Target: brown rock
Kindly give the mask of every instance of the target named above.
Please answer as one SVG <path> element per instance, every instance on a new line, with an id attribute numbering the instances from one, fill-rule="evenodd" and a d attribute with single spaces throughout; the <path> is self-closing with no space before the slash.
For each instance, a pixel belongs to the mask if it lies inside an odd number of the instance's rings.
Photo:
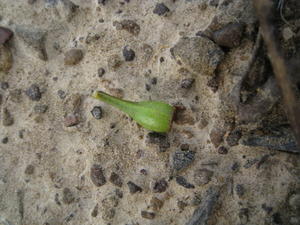
<path id="1" fill-rule="evenodd" d="M 220 46 L 231 48 L 233 48 L 239 46 L 240 44 L 244 29 L 244 25 L 243 25 L 239 23 L 231 23 L 226 25 L 222 28 L 221 29 L 214 32 L 212 37 L 215 42 L 216 43 Z"/>
<path id="2" fill-rule="evenodd" d="M 122 187 L 123 182 L 122 181 L 119 175 L 113 172 L 112 172 L 110 176 L 109 181 L 113 184 L 119 187 Z"/>
<path id="3" fill-rule="evenodd" d="M 3 109 L 2 118 L 2 122 L 3 126 L 9 126 L 13 125 L 14 121 L 14 120 L 11 114 L 10 113 L 7 108 L 5 108 Z"/>
<path id="4" fill-rule="evenodd" d="M 34 166 L 30 164 L 30 165 L 27 166 L 25 170 L 25 174 L 28 175 L 32 175 L 34 172 L 35 167 Z"/>
<path id="5" fill-rule="evenodd" d="M 223 129 L 219 128 L 214 128 L 210 133 L 210 137 L 211 141 L 215 147 L 218 147 L 221 143 L 223 140 L 223 136 L 225 135 L 225 131 Z"/>
<path id="6" fill-rule="evenodd" d="M 69 188 L 64 188 L 63 191 L 63 197 L 62 201 L 66 204 L 70 204 L 74 202 L 75 198 L 73 194 Z"/>
<path id="7" fill-rule="evenodd" d="M 78 123 L 79 125 L 80 119 L 78 114 L 70 113 L 64 118 L 64 125 L 67 127 L 71 127 L 77 125 Z"/>
<path id="8" fill-rule="evenodd" d="M 0 45 L 4 44 L 6 42 L 13 36 L 13 32 L 10 29 L 3 27 L 0 26 Z"/>
<path id="9" fill-rule="evenodd" d="M 101 166 L 97 164 L 93 164 L 95 165 L 92 165 L 90 173 L 91 179 L 95 186 L 99 187 L 105 184 L 106 182 L 106 178 L 105 178 L 103 170 Z"/>
<path id="10" fill-rule="evenodd" d="M 151 220 L 155 218 L 155 213 L 146 211 L 141 211 L 141 216 L 146 219 L 150 219 Z"/>
<path id="11" fill-rule="evenodd" d="M 6 47 L 0 44 L 0 72 L 2 72 L 6 73 L 11 69 L 13 61 L 11 51 Z"/>
<path id="12" fill-rule="evenodd" d="M 159 180 L 154 183 L 153 190 L 154 193 L 160 193 L 165 192 L 168 187 L 168 185 L 167 181 L 164 180 L 166 179 L 161 179 Z"/>
<path id="13" fill-rule="evenodd" d="M 131 20 L 123 20 L 119 22 L 118 21 L 114 21 L 113 24 L 116 28 L 118 30 L 125 30 L 130 33 L 134 35 L 138 35 L 140 31 L 140 27 L 135 21 Z"/>
<path id="14" fill-rule="evenodd" d="M 72 49 L 68 51 L 65 54 L 65 56 L 64 61 L 65 65 L 75 65 L 79 63 L 83 58 L 83 51 L 80 49 Z"/>
<path id="15" fill-rule="evenodd" d="M 155 197 L 151 197 L 153 198 L 150 200 L 150 207 L 155 211 L 157 211 L 161 209 L 164 203 L 163 201 Z"/>

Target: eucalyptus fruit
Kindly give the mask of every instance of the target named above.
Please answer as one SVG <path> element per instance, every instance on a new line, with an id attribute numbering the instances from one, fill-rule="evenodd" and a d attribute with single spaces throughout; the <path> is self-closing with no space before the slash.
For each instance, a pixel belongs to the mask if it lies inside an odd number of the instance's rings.
<path id="1" fill-rule="evenodd" d="M 109 104 L 119 109 L 124 112 L 128 115 L 139 124 L 143 127 L 149 130 L 157 132 L 162 132 L 162 133 L 170 131 L 173 116 L 175 109 L 174 107 L 166 103 L 159 101 L 148 101 L 134 102 L 120 99 L 116 97 L 107 94 L 101 91 L 95 91 L 92 96 L 97 99 L 104 102 Z"/>

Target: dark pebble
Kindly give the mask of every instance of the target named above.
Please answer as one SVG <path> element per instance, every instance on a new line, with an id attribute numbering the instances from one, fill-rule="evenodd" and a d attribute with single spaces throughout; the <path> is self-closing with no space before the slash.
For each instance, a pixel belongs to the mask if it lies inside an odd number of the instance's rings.
<path id="1" fill-rule="evenodd" d="M 5 137 L 1 140 L 2 144 L 7 144 L 9 140 L 8 137 Z"/>
<path id="2" fill-rule="evenodd" d="M 10 112 L 9 112 L 7 108 L 4 108 L 3 111 L 2 118 L 2 122 L 3 126 L 9 126 L 13 125 L 14 121 L 14 120 Z"/>
<path id="3" fill-rule="evenodd" d="M 151 86 L 149 84 L 145 84 L 145 87 L 146 91 L 150 91 L 151 90 Z"/>
<path id="4" fill-rule="evenodd" d="M 25 92 L 25 93 L 29 98 L 30 100 L 34 101 L 38 101 L 40 100 L 42 95 L 41 94 L 39 86 L 36 84 L 32 84 Z"/>
<path id="5" fill-rule="evenodd" d="M 157 83 L 157 78 L 155 77 L 151 79 L 151 83 L 152 85 L 156 85 Z"/>
<path id="6" fill-rule="evenodd" d="M 151 219 L 151 220 L 155 218 L 155 213 L 146 211 L 141 211 L 141 216 L 146 219 Z"/>
<path id="7" fill-rule="evenodd" d="M 60 206 L 61 204 L 60 200 L 59 199 L 59 194 L 57 193 L 56 192 L 54 200 L 56 204 Z"/>
<path id="8" fill-rule="evenodd" d="M 71 113 L 67 115 L 64 119 L 64 125 L 67 127 L 71 127 L 76 125 L 79 124 L 80 121 L 79 116 L 78 114 Z"/>
<path id="9" fill-rule="evenodd" d="M 135 21 L 131 20 L 123 20 L 119 22 L 118 21 L 114 21 L 113 24 L 113 26 L 115 26 L 117 30 L 125 30 L 130 33 L 134 35 L 138 35 L 140 31 L 140 27 Z"/>
<path id="10" fill-rule="evenodd" d="M 272 217 L 274 223 L 277 224 L 283 224 L 283 222 L 281 218 L 281 216 L 279 212 L 277 212 L 273 214 Z"/>
<path id="11" fill-rule="evenodd" d="M 245 191 L 244 186 L 241 184 L 237 184 L 235 189 L 238 196 L 241 197 L 244 195 Z"/>
<path id="12" fill-rule="evenodd" d="M 95 119 L 101 119 L 103 115 L 102 108 L 99 106 L 95 106 L 91 111 L 91 113 Z"/>
<path id="13" fill-rule="evenodd" d="M 116 189 L 115 192 L 116 196 L 119 198 L 123 198 L 123 193 L 120 189 Z"/>
<path id="14" fill-rule="evenodd" d="M 210 87 L 213 93 L 216 93 L 219 87 L 219 85 L 218 76 L 214 76 L 214 77 L 210 79 L 207 83 L 207 86 Z"/>
<path id="15" fill-rule="evenodd" d="M 127 183 L 130 193 L 133 194 L 137 192 L 142 192 L 142 188 L 130 181 Z"/>
<path id="16" fill-rule="evenodd" d="M 9 87 L 9 86 L 8 82 L 1 82 L 1 87 L 3 90 L 7 90 Z"/>
<path id="17" fill-rule="evenodd" d="M 221 29 L 214 32 L 212 38 L 214 42 L 220 46 L 231 48 L 233 48 L 239 46 L 241 41 L 244 29 L 244 25 L 237 23 L 232 23 L 228 24 Z"/>
<path id="18" fill-rule="evenodd" d="M 91 213 L 92 218 L 93 217 L 97 217 L 98 213 L 98 205 L 97 203 Z"/>
<path id="19" fill-rule="evenodd" d="M 113 184 L 119 187 L 122 187 L 123 183 L 119 175 L 114 172 L 112 172 L 110 176 L 109 181 Z"/>
<path id="20" fill-rule="evenodd" d="M 91 179 L 94 185 L 98 187 L 99 187 L 105 184 L 106 182 L 106 178 L 105 178 L 103 170 L 100 165 L 96 164 L 92 165 L 90 172 Z"/>
<path id="21" fill-rule="evenodd" d="M 187 79 L 183 79 L 181 82 L 180 87 L 184 89 L 190 89 L 193 85 L 193 84 L 195 81 L 195 79 L 191 78 L 185 78 Z"/>
<path id="22" fill-rule="evenodd" d="M 186 202 L 182 201 L 177 201 L 177 206 L 182 212 L 185 208 L 185 207 L 189 206 L 188 205 Z"/>
<path id="23" fill-rule="evenodd" d="M 272 212 L 273 208 L 268 206 L 264 203 L 263 202 L 262 206 L 261 206 L 264 211 L 268 213 L 266 214 L 270 214 Z"/>
<path id="24" fill-rule="evenodd" d="M 143 169 L 142 170 L 141 168 L 140 173 L 146 176 L 148 174 L 147 170 Z"/>
<path id="25" fill-rule="evenodd" d="M 98 77 L 103 77 L 103 76 L 105 73 L 106 72 L 104 68 L 99 68 L 98 71 Z"/>
<path id="26" fill-rule="evenodd" d="M 26 175 L 32 175 L 34 173 L 35 167 L 34 166 L 30 164 L 30 165 L 27 166 L 24 172 L 25 172 Z"/>
<path id="27" fill-rule="evenodd" d="M 62 90 L 58 90 L 57 95 L 58 93 L 58 95 L 61 99 L 65 99 L 66 95 L 66 93 Z"/>
<path id="28" fill-rule="evenodd" d="M 98 0 L 98 4 L 100 4 L 105 5 L 107 0 Z"/>
<path id="29" fill-rule="evenodd" d="M 38 104 L 40 105 L 35 105 L 34 108 L 34 112 L 39 113 L 44 113 L 48 110 L 48 106 L 46 105 L 42 105 Z"/>
<path id="30" fill-rule="evenodd" d="M 243 133 L 239 130 L 232 130 L 234 131 L 230 132 L 226 139 L 227 144 L 230 146 L 234 146 L 238 145 L 239 139 L 241 138 L 242 134 Z"/>
<path id="31" fill-rule="evenodd" d="M 242 224 L 246 224 L 249 220 L 249 209 L 247 208 L 241 208 L 238 215 L 240 220 Z"/>
<path id="32" fill-rule="evenodd" d="M 123 49 L 122 54 L 123 52 L 123 56 L 125 60 L 126 61 L 133 61 L 135 57 L 135 52 L 127 46 L 126 45 Z"/>
<path id="33" fill-rule="evenodd" d="M 63 200 L 62 198 L 63 203 L 68 204 L 70 204 L 74 202 L 75 198 L 73 194 L 69 188 L 64 188 L 63 191 Z"/>
<path id="34" fill-rule="evenodd" d="M 221 154 L 227 154 L 228 153 L 228 149 L 226 147 L 222 146 L 221 145 L 218 149 L 218 153 Z"/>
<path id="35" fill-rule="evenodd" d="M 158 146 L 160 152 L 165 152 L 170 146 L 170 142 L 169 144 L 168 138 L 166 134 L 163 134 L 155 132 L 151 132 L 147 134 L 146 139 L 146 143 L 151 144 L 159 145 Z"/>
<path id="36" fill-rule="evenodd" d="M 217 7 L 219 4 L 219 0 L 210 0 L 209 3 L 210 6 Z"/>
<path id="37" fill-rule="evenodd" d="M 164 203 L 164 202 L 156 197 L 152 197 L 150 201 L 150 207 L 155 211 L 157 211 L 161 209 Z"/>
<path id="38" fill-rule="evenodd" d="M 10 29 L 3 27 L 0 26 L 0 43 L 1 45 L 8 41 L 13 35 L 13 33 Z"/>
<path id="39" fill-rule="evenodd" d="M 174 153 L 173 158 L 173 168 L 178 171 L 183 169 L 189 166 L 194 160 L 195 156 L 195 152 L 191 151 L 178 151 Z"/>
<path id="40" fill-rule="evenodd" d="M 79 63 L 83 58 L 83 51 L 79 49 L 72 49 L 68 51 L 65 54 L 65 56 L 64 61 L 65 65 L 75 65 Z"/>
<path id="41" fill-rule="evenodd" d="M 165 61 L 164 57 L 160 57 L 160 63 L 163 63 Z"/>
<path id="42" fill-rule="evenodd" d="M 239 163 L 236 162 L 235 161 L 231 167 L 232 170 L 234 171 L 238 171 L 240 167 Z"/>
<path id="43" fill-rule="evenodd" d="M 188 151 L 189 149 L 189 144 L 188 144 L 184 143 L 186 144 L 181 144 L 180 149 L 183 151 Z"/>
<path id="44" fill-rule="evenodd" d="M 165 15 L 170 11 L 168 7 L 163 3 L 157 3 L 153 11 L 153 13 L 158 15 L 161 16 Z"/>
<path id="45" fill-rule="evenodd" d="M 165 179 L 161 179 L 159 180 L 154 183 L 153 190 L 154 193 L 160 193 L 165 192 L 168 187 L 168 184 L 166 180 Z"/>
<path id="46" fill-rule="evenodd" d="M 192 189 L 196 187 L 195 186 L 187 181 L 183 176 L 177 176 L 176 179 L 177 184 L 178 184 L 188 189 Z"/>
<path id="47" fill-rule="evenodd" d="M 213 128 L 211 132 L 210 133 L 210 137 L 211 141 L 216 148 L 222 143 L 224 134 L 225 134 L 225 131 L 223 129 L 217 128 Z"/>

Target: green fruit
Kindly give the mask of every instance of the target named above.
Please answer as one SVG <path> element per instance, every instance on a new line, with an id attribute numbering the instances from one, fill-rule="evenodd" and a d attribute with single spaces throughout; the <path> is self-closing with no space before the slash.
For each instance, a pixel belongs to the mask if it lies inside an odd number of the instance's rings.
<path id="1" fill-rule="evenodd" d="M 135 120 L 139 124 L 145 128 L 152 131 L 159 132 L 167 132 L 170 130 L 173 116 L 175 108 L 172 106 L 166 103 L 158 101 L 149 101 L 133 102 L 120 99 L 109 95 L 100 91 L 96 91 L 93 93 L 93 97 L 99 100 L 109 104 L 119 109 L 124 112 Z"/>

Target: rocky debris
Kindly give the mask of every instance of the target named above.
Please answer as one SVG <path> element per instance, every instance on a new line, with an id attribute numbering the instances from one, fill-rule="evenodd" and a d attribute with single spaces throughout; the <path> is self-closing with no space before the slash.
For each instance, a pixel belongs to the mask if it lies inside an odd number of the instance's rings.
<path id="1" fill-rule="evenodd" d="M 91 213 L 92 218 L 93 217 L 97 217 L 98 213 L 98 207 L 99 209 L 98 205 L 97 203 Z"/>
<path id="2" fill-rule="evenodd" d="M 102 108 L 99 106 L 95 106 L 91 111 L 91 113 L 95 119 L 99 119 L 98 120 L 102 118 L 103 116 Z"/>
<path id="3" fill-rule="evenodd" d="M 109 70 L 115 71 L 122 65 L 122 61 L 120 57 L 118 56 L 120 55 L 115 55 L 117 54 L 113 55 L 109 56 L 109 57 L 107 62 Z"/>
<path id="4" fill-rule="evenodd" d="M 7 108 L 3 108 L 2 115 L 2 122 L 3 126 L 9 126 L 13 125 L 14 121 L 14 120 L 11 114 L 8 110 Z"/>
<path id="5" fill-rule="evenodd" d="M 188 151 L 190 147 L 189 144 L 185 143 L 180 145 L 180 149 L 183 151 Z"/>
<path id="6" fill-rule="evenodd" d="M 220 191 L 218 187 L 212 186 L 206 192 L 204 197 L 199 206 L 194 212 L 192 216 L 186 224 L 187 225 L 206 225 L 209 218 L 212 213 L 217 202 L 220 194 L 219 191 Z"/>
<path id="7" fill-rule="evenodd" d="M 25 172 L 26 175 L 32 175 L 34 173 L 35 167 L 31 164 L 29 164 L 26 168 L 24 172 Z"/>
<path id="8" fill-rule="evenodd" d="M 2 144 L 7 144 L 9 140 L 8 137 L 4 137 L 1 141 Z"/>
<path id="9" fill-rule="evenodd" d="M 106 72 L 104 68 L 102 68 L 102 67 L 98 69 L 98 77 L 103 77 L 103 76 L 105 73 Z"/>
<path id="10" fill-rule="evenodd" d="M 243 185 L 241 184 L 237 184 L 235 189 L 236 193 L 240 198 L 244 195 L 245 191 L 245 189 Z"/>
<path id="11" fill-rule="evenodd" d="M 40 104 L 36 105 L 34 107 L 34 112 L 37 113 L 45 113 L 48 109 L 48 105 Z"/>
<path id="12" fill-rule="evenodd" d="M 168 184 L 166 180 L 165 179 L 161 179 L 159 180 L 154 183 L 153 190 L 154 193 L 160 193 L 165 192 L 168 187 Z"/>
<path id="13" fill-rule="evenodd" d="M 225 130 L 221 128 L 217 127 L 216 127 L 212 129 L 210 133 L 210 137 L 211 141 L 216 148 L 221 144 L 223 140 L 223 136 L 225 135 Z"/>
<path id="14" fill-rule="evenodd" d="M 178 41 L 174 47 L 170 50 L 173 57 L 179 62 L 183 64 L 189 68 L 193 71 L 205 75 L 213 75 L 216 68 L 223 58 L 225 53 L 212 41 L 206 38 L 202 37 L 183 37 Z"/>
<path id="15" fill-rule="evenodd" d="M 218 149 L 218 153 L 221 154 L 227 154 L 228 153 L 228 149 L 226 147 L 222 146 L 221 145 Z"/>
<path id="16" fill-rule="evenodd" d="M 131 181 L 127 182 L 127 183 L 129 190 L 129 192 L 132 194 L 134 194 L 138 192 L 142 192 L 142 188 L 137 185 Z"/>
<path id="17" fill-rule="evenodd" d="M 193 84 L 195 81 L 195 79 L 191 78 L 187 78 L 182 80 L 181 79 L 180 86 L 181 88 L 186 89 L 190 89 L 193 85 Z"/>
<path id="18" fill-rule="evenodd" d="M 166 16 L 168 12 L 170 12 L 169 8 L 163 3 L 157 3 L 153 11 L 153 13 L 158 15 L 161 16 Z"/>
<path id="19" fill-rule="evenodd" d="M 2 90 L 6 90 L 10 87 L 9 86 L 8 82 L 1 82 L 1 84 L 0 85 Z"/>
<path id="20" fill-rule="evenodd" d="M 35 55 L 42 60 L 46 61 L 48 58 L 45 43 L 47 35 L 47 32 L 42 30 L 37 29 L 33 29 L 32 27 L 23 26 L 19 25 L 21 26 L 17 26 L 15 30 L 17 35 L 26 43 L 27 47 L 28 47 L 33 50 L 34 54 L 32 55 Z"/>
<path id="21" fill-rule="evenodd" d="M 13 35 L 13 33 L 10 29 L 3 27 L 0 26 L 0 45 L 4 44 L 5 43 L 11 39 Z"/>
<path id="22" fill-rule="evenodd" d="M 60 99 L 65 99 L 66 95 L 66 93 L 62 90 L 58 90 L 57 93 Z"/>
<path id="23" fill-rule="evenodd" d="M 121 21 L 115 21 L 113 22 L 113 26 L 115 26 L 117 30 L 125 30 L 133 35 L 138 35 L 140 32 L 140 27 L 135 21 L 131 20 L 123 20 Z"/>
<path id="24" fill-rule="evenodd" d="M 237 23 L 231 23 L 224 26 L 224 27 L 214 32 L 213 33 L 212 38 L 214 42 L 220 46 L 225 47 L 231 48 L 238 47 L 240 44 L 244 30 L 245 26 L 243 24 Z"/>
<path id="25" fill-rule="evenodd" d="M 184 169 L 191 165 L 195 158 L 195 152 L 193 151 L 177 151 L 173 154 L 172 159 L 172 163 L 173 169 L 175 169 L 177 171 L 183 170 Z"/>
<path id="26" fill-rule="evenodd" d="M 6 73 L 11 69 L 13 62 L 12 54 L 10 50 L 6 47 L 0 44 L 0 72 L 2 72 Z M 0 75 L 0 79 L 2 77 L 1 73 Z"/>
<path id="27" fill-rule="evenodd" d="M 151 145 L 152 144 L 157 145 L 159 150 L 159 152 L 165 152 L 169 147 L 170 149 L 170 144 L 168 140 L 167 134 L 163 134 L 155 132 L 151 132 L 147 134 L 146 139 L 146 143 Z"/>
<path id="28" fill-rule="evenodd" d="M 194 171 L 194 183 L 199 186 L 207 184 L 211 181 L 213 174 L 214 174 L 213 171 L 211 171 L 207 169 L 198 169 Z"/>
<path id="29" fill-rule="evenodd" d="M 240 139 L 242 136 L 242 132 L 240 130 L 236 129 L 232 131 L 231 131 L 227 137 L 226 140 L 227 144 L 232 147 L 233 146 L 239 145 L 238 144 L 238 143 Z"/>
<path id="30" fill-rule="evenodd" d="M 181 212 L 182 211 L 186 208 L 185 207 L 189 206 L 188 205 L 186 202 L 179 200 L 178 200 L 177 202 L 177 206 Z"/>
<path id="31" fill-rule="evenodd" d="M 141 211 L 141 215 L 143 218 L 151 220 L 155 218 L 155 213 L 146 211 Z"/>
<path id="32" fill-rule="evenodd" d="M 80 49 L 70 49 L 72 50 L 68 50 L 65 54 L 64 59 L 64 64 L 67 65 L 75 65 L 79 63 L 83 58 L 84 55 L 82 50 Z"/>
<path id="33" fill-rule="evenodd" d="M 93 164 L 90 171 L 91 180 L 95 186 L 99 187 L 104 185 L 106 183 L 106 179 L 104 175 L 104 172 L 101 166 L 97 164 Z"/>
<path id="34" fill-rule="evenodd" d="M 63 196 L 62 200 L 64 204 L 70 204 L 74 202 L 75 198 L 73 194 L 69 188 L 64 188 L 63 191 Z"/>
<path id="35" fill-rule="evenodd" d="M 150 207 L 155 211 L 159 211 L 163 206 L 164 202 L 156 197 L 152 197 L 150 201 Z"/>
<path id="36" fill-rule="evenodd" d="M 183 187 L 188 189 L 192 189 L 196 187 L 195 186 L 187 181 L 183 176 L 177 176 L 176 179 L 177 184 L 178 184 Z"/>
<path id="37" fill-rule="evenodd" d="M 25 90 L 25 94 L 29 97 L 30 100 L 34 101 L 38 101 L 40 100 L 42 96 L 39 86 L 36 84 L 32 84 L 29 88 Z"/>
<path id="38" fill-rule="evenodd" d="M 126 62 L 127 61 L 133 61 L 135 57 L 135 53 L 132 49 L 127 46 L 125 46 L 122 51 L 123 56 Z"/>
<path id="39" fill-rule="evenodd" d="M 89 33 L 86 38 L 85 42 L 86 44 L 90 44 L 94 42 L 95 42 L 101 38 L 101 35 L 99 34 L 93 34 Z"/>
<path id="40" fill-rule="evenodd" d="M 119 187 L 122 187 L 123 183 L 119 175 L 114 172 L 112 172 L 109 178 L 109 181 L 113 184 Z"/>
<path id="41" fill-rule="evenodd" d="M 109 193 L 101 202 L 101 206 L 102 218 L 103 220 L 108 221 L 114 218 L 116 211 L 115 212 L 115 207 L 117 207 L 119 203 L 119 198 L 113 193 Z"/>

